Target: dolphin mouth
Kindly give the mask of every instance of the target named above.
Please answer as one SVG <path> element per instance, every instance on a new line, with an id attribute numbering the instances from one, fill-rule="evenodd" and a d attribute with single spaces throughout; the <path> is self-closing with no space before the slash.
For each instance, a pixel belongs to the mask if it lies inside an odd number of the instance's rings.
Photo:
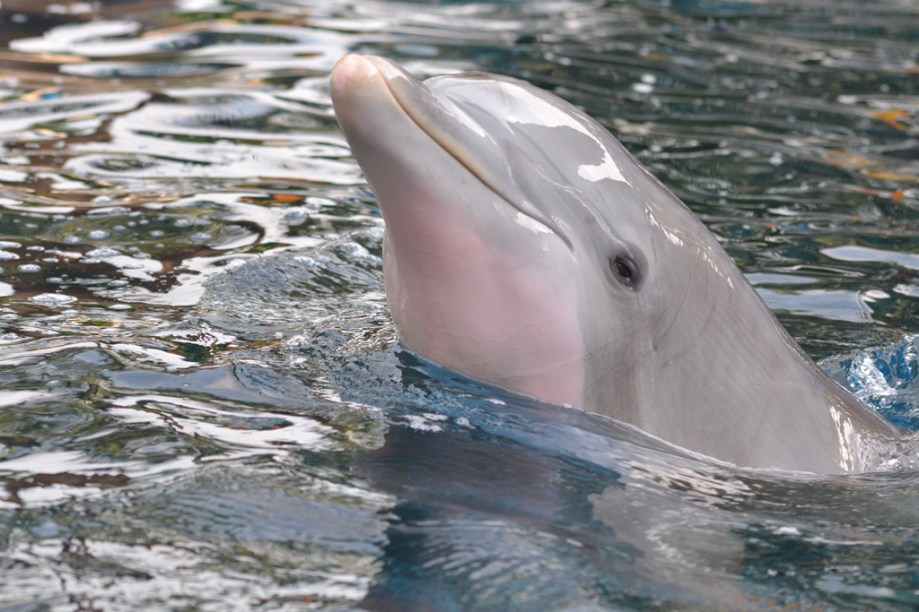
<path id="1" fill-rule="evenodd" d="M 570 251 L 574 250 L 573 244 L 559 225 L 554 220 L 543 215 L 531 206 L 527 206 L 500 185 L 500 181 L 490 173 L 463 142 L 471 134 L 486 140 L 483 130 L 459 108 L 432 91 L 422 82 L 417 80 L 396 64 L 378 56 L 352 54 L 339 61 L 343 62 L 347 59 L 369 62 L 380 75 L 390 95 L 405 115 L 435 143 L 488 189 L 511 207 L 558 237 Z"/>

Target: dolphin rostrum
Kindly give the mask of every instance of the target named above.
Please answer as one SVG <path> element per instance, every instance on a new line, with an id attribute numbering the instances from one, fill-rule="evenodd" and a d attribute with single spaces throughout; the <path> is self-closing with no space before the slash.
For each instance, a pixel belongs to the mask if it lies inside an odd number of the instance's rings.
<path id="1" fill-rule="evenodd" d="M 436 77 L 420 82 L 390 60 L 349 54 L 332 71 L 331 92 L 337 119 L 378 200 L 385 222 L 384 277 L 391 314 L 405 344 L 439 365 L 519 393 L 608 415 L 681 447 L 741 466 L 832 473 L 862 470 L 872 441 L 897 436 L 898 430 L 825 375 L 794 342 L 706 227 L 604 128 L 575 107 L 548 93 L 513 78 L 475 73 Z"/>

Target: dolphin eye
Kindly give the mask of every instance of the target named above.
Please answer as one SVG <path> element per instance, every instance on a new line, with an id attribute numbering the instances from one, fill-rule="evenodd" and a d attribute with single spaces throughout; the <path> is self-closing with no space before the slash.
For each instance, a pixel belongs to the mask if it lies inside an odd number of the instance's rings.
<path id="1" fill-rule="evenodd" d="M 631 289 L 636 288 L 641 279 L 640 271 L 635 261 L 627 255 L 618 255 L 609 259 L 610 268 L 615 279 L 625 286 Z"/>

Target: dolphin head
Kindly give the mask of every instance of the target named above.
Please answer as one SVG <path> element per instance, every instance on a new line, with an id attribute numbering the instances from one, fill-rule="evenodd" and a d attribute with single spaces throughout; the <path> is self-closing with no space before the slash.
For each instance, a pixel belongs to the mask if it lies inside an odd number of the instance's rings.
<path id="1" fill-rule="evenodd" d="M 555 96 L 515 79 L 474 73 L 437 77 L 421 82 L 383 58 L 349 55 L 332 70 L 331 95 L 340 125 L 379 202 L 385 222 L 384 275 L 391 313 L 407 346 L 440 365 L 517 392 L 606 414 L 680 446 L 746 466 L 779 467 L 827 472 L 858 468 L 862 435 L 890 435 L 892 427 L 826 377 L 794 343 L 713 236 L 692 213 L 592 118 Z"/>
<path id="2" fill-rule="evenodd" d="M 668 317 L 666 306 L 676 300 L 659 294 L 686 291 L 679 270 L 658 265 L 673 258 L 662 251 L 686 248 L 688 239 L 680 224 L 698 222 L 606 130 L 574 106 L 516 79 L 475 73 L 436 77 L 420 83 L 395 64 L 382 58 L 348 55 L 334 69 L 330 86 L 338 120 L 378 199 L 385 220 L 384 269 L 387 293 L 395 322 L 406 345 L 438 364 L 515 391 L 552 401 L 587 407 L 612 392 L 624 407 L 635 393 L 635 357 L 652 352 L 656 326 Z"/>

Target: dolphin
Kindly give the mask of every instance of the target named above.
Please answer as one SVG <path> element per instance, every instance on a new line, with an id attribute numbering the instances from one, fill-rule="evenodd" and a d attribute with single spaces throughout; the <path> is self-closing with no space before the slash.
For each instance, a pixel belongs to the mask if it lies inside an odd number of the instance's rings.
<path id="1" fill-rule="evenodd" d="M 331 95 L 338 122 L 379 203 L 384 221 L 384 279 L 390 311 L 403 342 L 413 351 L 443 367 L 511 391 L 607 415 L 685 449 L 738 466 L 830 474 L 866 470 L 873 445 L 898 436 L 900 431 L 830 378 L 797 345 L 702 222 L 597 122 L 566 101 L 517 79 L 469 72 L 418 81 L 396 64 L 380 57 L 351 54 L 339 59 L 330 76 Z"/>

